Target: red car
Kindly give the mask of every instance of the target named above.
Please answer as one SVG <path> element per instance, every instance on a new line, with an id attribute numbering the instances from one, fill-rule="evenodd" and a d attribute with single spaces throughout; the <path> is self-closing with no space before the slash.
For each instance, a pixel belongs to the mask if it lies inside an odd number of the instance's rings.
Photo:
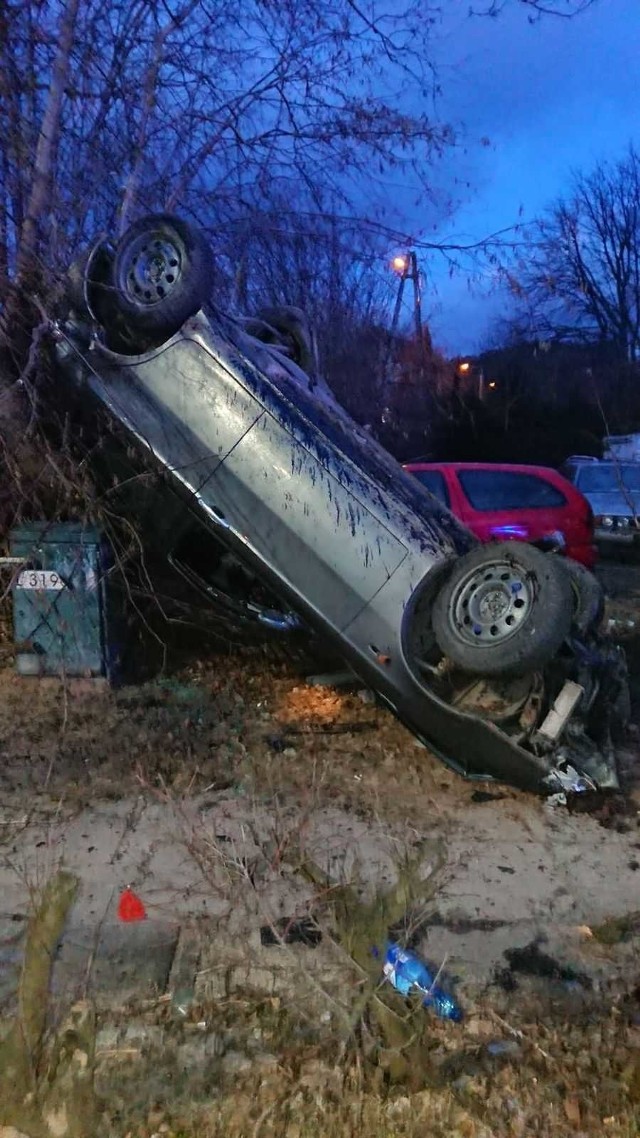
<path id="1" fill-rule="evenodd" d="M 511 464 L 409 462 L 403 468 L 410 472 L 483 542 L 494 540 L 522 540 L 543 546 L 560 548 L 564 554 L 591 569 L 596 561 L 593 512 L 585 497 L 567 480 L 551 468 Z"/>

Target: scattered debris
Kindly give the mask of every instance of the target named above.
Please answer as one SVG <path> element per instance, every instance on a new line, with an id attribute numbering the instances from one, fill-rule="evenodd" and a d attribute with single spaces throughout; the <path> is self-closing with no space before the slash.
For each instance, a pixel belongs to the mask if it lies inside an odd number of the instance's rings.
<path id="1" fill-rule="evenodd" d="M 521 1042 L 515 1039 L 506 1040 L 494 1038 L 475 1046 L 467 1047 L 448 1054 L 439 1065 L 440 1078 L 455 1091 L 465 1093 L 471 1090 L 475 1080 L 495 1076 L 496 1072 L 511 1064 L 521 1062 L 524 1050 Z"/>
<path id="2" fill-rule="evenodd" d="M 306 682 L 309 686 L 318 687 L 352 687 L 360 683 L 359 679 L 353 671 L 349 670 L 330 673 L 324 673 L 306 676 Z"/>
<path id="3" fill-rule="evenodd" d="M 439 1017 L 459 1023 L 463 1017 L 462 1009 L 453 996 L 446 992 L 439 983 L 441 969 L 433 972 L 427 964 L 411 951 L 403 948 L 395 942 L 388 942 L 383 967 L 383 974 L 396 990 L 406 997 L 410 996 L 415 992 L 420 994 L 422 1006 L 434 1010 Z"/>
<path id="4" fill-rule="evenodd" d="M 117 911 L 118 919 L 123 922 L 134 922 L 145 920 L 147 915 L 145 907 L 142 901 L 130 888 L 126 888 L 122 893 L 119 900 Z"/>
<path id="5" fill-rule="evenodd" d="M 502 800 L 508 796 L 504 793 L 498 793 L 479 790 L 475 790 L 471 796 L 471 802 L 479 804 Z"/>
<path id="6" fill-rule="evenodd" d="M 315 947 L 322 942 L 322 932 L 314 921 L 310 918 L 304 918 L 297 920 L 283 918 L 278 921 L 273 925 L 265 925 L 260 928 L 260 941 L 263 946 L 273 946 L 282 944 L 300 943 L 309 947 Z"/>
<path id="7" fill-rule="evenodd" d="M 599 821 L 603 827 L 617 830 L 621 832 L 628 832 L 632 827 L 631 819 L 637 816 L 637 806 L 622 794 L 616 791 L 603 789 L 594 791 L 588 794 L 567 792 L 566 797 L 566 806 L 570 813 L 588 813 Z"/>
<path id="8" fill-rule="evenodd" d="M 539 734 L 551 741 L 556 741 L 562 734 L 575 709 L 585 694 L 582 686 L 568 679 L 564 685 L 544 720 L 538 729 Z"/>
<path id="9" fill-rule="evenodd" d="M 607 628 L 610 632 L 615 630 L 616 633 L 627 632 L 635 628 L 636 620 L 629 619 L 609 618 L 607 622 Z"/>
<path id="10" fill-rule="evenodd" d="M 173 1009 L 179 1016 L 186 1017 L 195 1003 L 195 977 L 199 966 L 201 950 L 201 934 L 197 927 L 184 926 L 181 930 L 178 939 L 167 985 L 170 993 L 170 1002 Z"/>
<path id="11" fill-rule="evenodd" d="M 519 1056 L 522 1051 L 521 1045 L 516 1040 L 493 1040 L 487 1044 L 485 1049 L 490 1056 L 495 1057 L 508 1057 L 513 1058 Z"/>
<path id="12" fill-rule="evenodd" d="M 358 691 L 357 694 L 358 699 L 365 705 L 373 705 L 376 703 L 377 699 L 375 692 L 370 689 L 366 688 Z"/>
<path id="13" fill-rule="evenodd" d="M 265 743 L 276 752 L 283 752 L 288 748 L 294 746 L 297 739 L 301 737 L 332 736 L 361 733 L 374 729 L 376 725 L 374 720 L 359 721 L 342 723 L 338 722 L 324 725 L 303 728 L 289 727 L 281 734 L 271 734 L 264 736 Z"/>
<path id="14" fill-rule="evenodd" d="M 283 753 L 291 744 L 284 736 L 276 735 L 267 735 L 263 738 L 265 743 L 275 754 Z"/>
<path id="15" fill-rule="evenodd" d="M 427 917 L 423 923 L 423 927 L 427 928 L 433 926 L 443 927 L 452 933 L 463 935 L 476 931 L 491 932 L 508 926 L 511 922 L 503 919 L 493 918 L 472 918 L 456 914 L 445 916 L 436 911 Z"/>

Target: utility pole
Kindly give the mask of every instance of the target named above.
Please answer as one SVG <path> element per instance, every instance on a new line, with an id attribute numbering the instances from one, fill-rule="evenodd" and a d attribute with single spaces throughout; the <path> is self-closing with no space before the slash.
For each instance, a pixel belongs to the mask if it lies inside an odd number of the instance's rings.
<path id="1" fill-rule="evenodd" d="M 399 276 L 399 283 L 389 336 L 383 371 L 385 384 L 389 385 L 389 370 L 394 340 L 398 325 L 406 281 L 411 281 L 413 285 L 413 309 L 416 339 L 419 347 L 421 377 L 424 381 L 426 373 L 426 348 L 423 331 L 421 283 L 416 251 L 409 251 L 393 258 L 392 267 Z"/>

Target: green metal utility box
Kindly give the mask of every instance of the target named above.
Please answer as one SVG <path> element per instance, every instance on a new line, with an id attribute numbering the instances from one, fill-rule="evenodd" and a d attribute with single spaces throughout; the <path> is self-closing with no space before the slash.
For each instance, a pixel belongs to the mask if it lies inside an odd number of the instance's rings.
<path id="1" fill-rule="evenodd" d="M 24 564 L 17 565 L 12 586 L 17 671 L 23 675 L 84 676 L 110 676 L 110 662 L 108 649 L 106 589 L 107 547 L 102 534 L 96 527 L 70 523 L 50 523 L 36 522 L 15 527 L 10 534 L 10 550 L 12 558 L 20 558 Z"/>

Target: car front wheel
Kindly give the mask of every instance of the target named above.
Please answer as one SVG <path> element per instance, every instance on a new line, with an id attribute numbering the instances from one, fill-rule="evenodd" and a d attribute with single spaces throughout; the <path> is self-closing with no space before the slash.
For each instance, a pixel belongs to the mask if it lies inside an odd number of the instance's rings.
<path id="1" fill-rule="evenodd" d="M 489 676 L 522 675 L 545 666 L 556 653 L 570 632 L 573 613 L 573 597 L 570 575 L 556 563 L 556 559 L 524 543 L 509 542 L 476 548 L 459 559 L 435 599 L 432 618 L 434 635 L 441 651 L 460 668 L 471 673 Z"/>

